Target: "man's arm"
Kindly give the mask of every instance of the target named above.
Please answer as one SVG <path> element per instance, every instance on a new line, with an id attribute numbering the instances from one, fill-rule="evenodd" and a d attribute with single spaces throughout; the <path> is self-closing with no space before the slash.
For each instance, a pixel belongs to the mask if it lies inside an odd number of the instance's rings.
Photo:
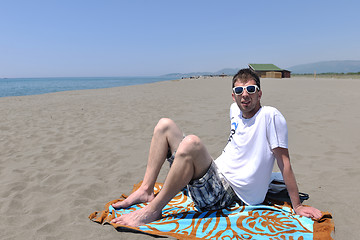
<path id="1" fill-rule="evenodd" d="M 290 163 L 290 159 L 288 149 L 279 147 L 274 149 L 273 148 L 273 152 L 277 161 L 278 166 L 282 173 L 291 201 L 293 208 L 297 214 L 308 217 L 317 219 L 321 217 L 322 215 L 321 211 L 315 208 L 311 207 L 306 207 L 302 205 L 299 197 L 299 193 L 297 183 Z"/>

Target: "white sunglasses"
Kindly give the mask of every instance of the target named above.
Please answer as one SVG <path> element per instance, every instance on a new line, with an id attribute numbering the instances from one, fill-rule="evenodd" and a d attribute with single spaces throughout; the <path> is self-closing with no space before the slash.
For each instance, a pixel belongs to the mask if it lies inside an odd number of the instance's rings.
<path id="1" fill-rule="evenodd" d="M 237 95 L 241 95 L 243 92 L 245 88 L 247 92 L 247 93 L 252 94 L 256 92 L 256 90 L 259 90 L 259 87 L 256 85 L 251 85 L 247 86 L 238 86 L 233 88 L 233 92 Z"/>

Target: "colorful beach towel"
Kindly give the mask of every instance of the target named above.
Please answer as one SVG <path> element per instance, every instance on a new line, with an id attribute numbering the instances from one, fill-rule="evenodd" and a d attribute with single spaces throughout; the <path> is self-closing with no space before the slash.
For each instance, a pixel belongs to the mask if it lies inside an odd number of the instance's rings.
<path id="1" fill-rule="evenodd" d="M 331 239 L 331 233 L 334 229 L 331 214 L 324 212 L 321 219 L 317 221 L 296 215 L 288 203 L 276 204 L 268 199 L 264 205 L 250 206 L 245 206 L 240 203 L 235 203 L 231 206 L 227 208 L 215 211 L 205 211 L 203 212 L 196 210 L 192 201 L 185 192 L 180 192 L 173 198 L 163 210 L 162 214 L 162 218 L 149 224 L 137 227 L 130 227 L 118 224 L 109 223 L 112 219 L 124 214 L 134 211 L 145 206 L 147 204 L 138 204 L 126 209 L 114 209 L 110 204 L 126 199 L 125 194 L 119 199 L 111 201 L 105 205 L 105 210 L 93 213 L 88 217 L 92 220 L 101 224 L 110 224 L 118 230 L 134 231 L 141 232 L 152 235 L 165 236 L 170 236 L 181 239 L 274 239 L 284 240 L 290 239 L 298 240 L 315 239 Z M 162 184 L 157 183 L 155 187 L 155 193 L 160 191 Z M 134 192 L 141 184 L 134 185 Z"/>

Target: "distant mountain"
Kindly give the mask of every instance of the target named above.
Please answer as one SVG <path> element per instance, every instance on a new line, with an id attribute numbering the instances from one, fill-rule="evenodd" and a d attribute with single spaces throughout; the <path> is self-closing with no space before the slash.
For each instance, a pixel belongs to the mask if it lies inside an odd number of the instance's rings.
<path id="1" fill-rule="evenodd" d="M 226 74 L 227 75 L 234 75 L 241 69 L 224 68 L 226 69 L 223 69 L 214 73 L 214 75 Z"/>
<path id="2" fill-rule="evenodd" d="M 162 76 L 167 77 L 172 78 L 170 77 L 177 78 L 186 78 L 194 76 L 198 76 L 213 75 L 219 75 L 223 74 L 230 75 L 235 75 L 239 69 L 236 69 L 227 68 L 214 72 L 200 72 L 182 73 L 173 73 L 164 75 Z"/>
<path id="3" fill-rule="evenodd" d="M 325 61 L 313 63 L 305 64 L 298 65 L 287 68 L 288 71 L 289 69 L 292 73 L 297 74 L 307 74 L 305 73 L 313 74 L 314 72 L 319 73 L 343 73 L 356 72 L 360 72 L 360 61 L 358 60 L 347 60 L 343 61 Z"/>
<path id="4" fill-rule="evenodd" d="M 162 77 L 173 78 L 179 79 L 180 78 L 186 78 L 194 76 L 198 76 L 209 75 L 214 74 L 210 72 L 193 72 L 191 73 L 172 73 L 164 75 L 162 75 Z"/>

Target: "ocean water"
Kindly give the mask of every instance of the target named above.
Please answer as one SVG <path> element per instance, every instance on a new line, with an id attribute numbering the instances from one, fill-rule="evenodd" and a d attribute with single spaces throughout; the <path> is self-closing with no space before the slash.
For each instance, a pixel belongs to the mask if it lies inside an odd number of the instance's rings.
<path id="1" fill-rule="evenodd" d="M 14 78 L 0 79 L 0 97 L 16 96 L 35 95 L 47 93 L 66 91 L 74 90 L 93 89 L 108 88 L 122 86 L 136 85 L 156 82 L 163 81 L 172 80 L 175 78 L 164 77 L 161 76 L 157 77 L 80 77 L 48 78 Z"/>

